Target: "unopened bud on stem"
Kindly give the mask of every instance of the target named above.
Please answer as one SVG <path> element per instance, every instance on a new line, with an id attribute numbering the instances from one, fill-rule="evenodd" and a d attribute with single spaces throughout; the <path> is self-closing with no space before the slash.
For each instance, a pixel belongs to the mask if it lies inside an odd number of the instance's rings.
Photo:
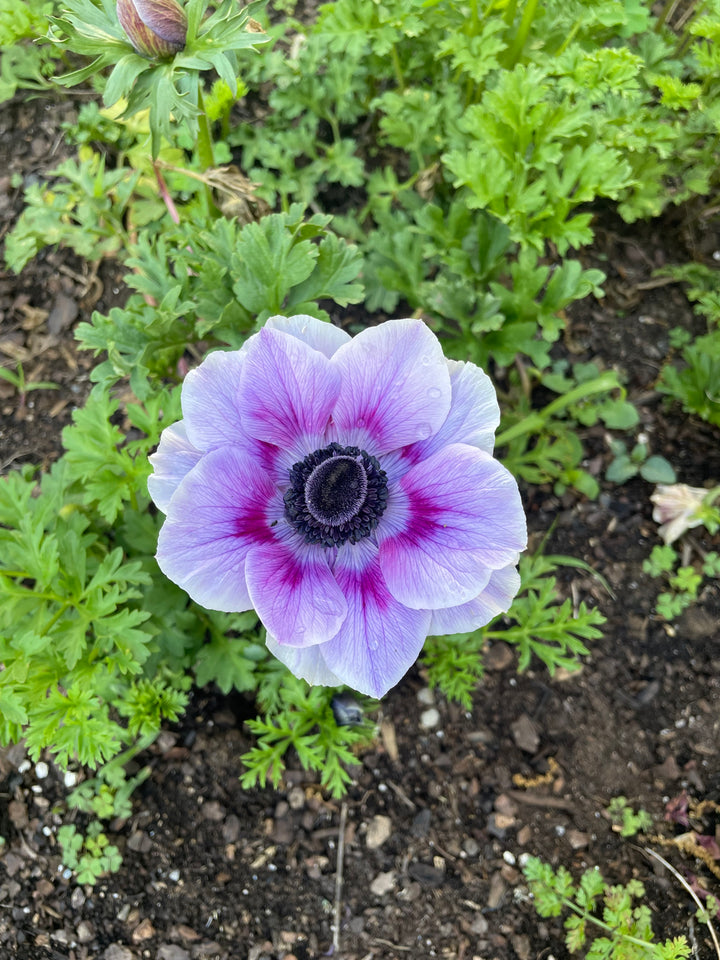
<path id="1" fill-rule="evenodd" d="M 187 30 L 187 18 L 184 10 L 176 0 L 117 0 L 117 14 L 120 24 L 133 46 L 139 54 L 153 58 L 161 58 L 170 57 L 182 50 L 185 46 Z"/>

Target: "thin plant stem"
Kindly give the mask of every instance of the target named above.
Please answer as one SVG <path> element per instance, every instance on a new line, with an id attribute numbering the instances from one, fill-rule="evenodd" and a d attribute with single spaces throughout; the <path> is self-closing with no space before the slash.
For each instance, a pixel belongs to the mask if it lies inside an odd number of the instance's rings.
<path id="1" fill-rule="evenodd" d="M 347 802 L 342 802 L 338 835 L 338 843 L 335 890 L 335 898 L 333 916 L 334 921 L 333 940 L 333 949 L 338 955 L 340 950 L 340 934 L 343 876 L 346 821 L 348 809 Z"/>
<path id="2" fill-rule="evenodd" d="M 215 166 L 214 155 L 209 123 L 206 113 L 202 88 L 202 84 L 198 85 L 198 107 L 200 112 L 198 118 L 198 156 L 201 165 L 201 169 L 205 170 Z"/>
<path id="3" fill-rule="evenodd" d="M 538 4 L 538 0 L 527 0 L 522 16 L 521 20 L 512 43 L 507 53 L 506 63 L 507 69 L 512 69 L 518 60 L 525 46 L 535 15 Z"/>
<path id="4" fill-rule="evenodd" d="M 652 857 L 669 870 L 682 885 L 693 899 L 700 911 L 706 912 L 701 901 L 690 885 L 672 865 L 664 858 L 649 847 L 645 847 L 641 849 L 648 856 Z M 714 947 L 719 960 L 720 960 L 720 942 L 717 934 L 708 914 L 705 920 L 712 938 Z"/>
<path id="5" fill-rule="evenodd" d="M 580 908 L 572 901 L 566 898 L 562 898 L 562 903 L 577 915 L 590 922 L 612 935 L 626 942 L 635 944 L 648 950 L 655 951 L 656 944 L 619 931 L 597 917 Z"/>
<path id="6" fill-rule="evenodd" d="M 198 125 L 198 135 L 197 148 L 198 156 L 202 172 L 215 166 L 213 147 L 209 121 L 206 113 L 201 81 L 198 86 L 198 102 L 199 114 L 197 119 Z M 205 184 L 204 190 L 209 216 L 217 216 L 217 209 L 213 199 L 212 192 L 209 186 Z"/>
<path id="7" fill-rule="evenodd" d="M 667 0 L 657 19 L 654 29 L 655 33 L 659 33 L 663 26 L 674 11 L 680 0 Z"/>
<path id="8" fill-rule="evenodd" d="M 474 36 L 477 34 L 479 23 L 478 0 L 471 0 L 470 6 L 471 10 L 471 15 L 469 25 L 469 32 L 470 36 Z"/>
<path id="9" fill-rule="evenodd" d="M 160 192 L 160 194 L 174 223 L 179 225 L 180 218 L 172 197 L 169 192 L 166 182 L 158 166 L 156 161 L 153 161 L 153 168 Z"/>
<path id="10" fill-rule="evenodd" d="M 564 395 L 559 396 L 549 404 L 540 412 L 531 414 L 518 423 L 498 434 L 496 438 L 496 447 L 503 447 L 513 440 L 527 433 L 531 433 L 542 427 L 552 416 L 560 412 L 566 407 L 587 397 L 618 387 L 616 373 L 609 371 L 588 383 L 580 384 Z"/>
<path id="11" fill-rule="evenodd" d="M 395 43 L 391 48 L 391 53 L 393 65 L 396 77 L 396 81 L 399 89 L 404 92 L 405 88 L 405 84 L 404 77 L 397 49 Z"/>

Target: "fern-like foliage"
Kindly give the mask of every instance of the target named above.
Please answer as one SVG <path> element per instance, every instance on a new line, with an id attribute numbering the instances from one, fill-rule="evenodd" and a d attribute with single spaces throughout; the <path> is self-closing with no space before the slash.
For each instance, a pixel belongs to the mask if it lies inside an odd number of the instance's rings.
<path id="1" fill-rule="evenodd" d="M 264 712 L 264 717 L 248 721 L 248 727 L 258 739 L 257 744 L 241 758 L 246 768 L 240 780 L 244 787 L 264 786 L 269 782 L 277 788 L 285 769 L 288 750 L 293 748 L 304 769 L 320 772 L 320 783 L 335 797 L 343 796 L 352 778 L 345 767 L 358 763 L 353 749 L 369 743 L 375 729 L 370 722 L 355 726 L 338 726 L 330 704 L 334 690 L 321 687 L 309 687 L 305 681 L 295 678 L 282 667 L 270 664 L 265 682 L 261 681 L 258 693 L 258 701 Z"/>
<path id="2" fill-rule="evenodd" d="M 651 923 L 652 915 L 647 905 L 640 902 L 646 893 L 641 881 L 634 879 L 623 885 L 608 886 L 598 868 L 587 869 L 576 884 L 569 872 L 562 865 L 556 872 L 551 865 L 532 856 L 522 868 L 535 901 L 536 912 L 542 917 L 558 917 L 567 913 L 564 921 L 566 947 L 572 953 L 583 951 L 587 960 L 682 960 L 690 955 L 690 946 L 683 936 L 661 942 L 655 940 Z"/>

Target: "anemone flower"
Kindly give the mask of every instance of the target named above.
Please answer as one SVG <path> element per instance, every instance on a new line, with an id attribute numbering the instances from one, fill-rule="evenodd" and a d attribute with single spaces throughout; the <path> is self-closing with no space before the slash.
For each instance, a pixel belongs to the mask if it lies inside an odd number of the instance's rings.
<path id="1" fill-rule="evenodd" d="M 351 337 L 337 327 L 308 316 L 274 317 L 238 351 L 212 353 L 183 380 L 183 419 L 163 432 L 148 485 L 152 498 L 165 516 L 156 556 L 161 570 L 203 607 L 221 611 L 256 610 L 267 631 L 267 647 L 295 674 L 314 684 L 345 685 L 377 698 L 397 683 L 417 658 L 427 636 L 471 631 L 508 609 L 520 583 L 515 567 L 526 544 L 526 525 L 517 483 L 491 453 L 499 414 L 495 393 L 487 374 L 473 364 L 446 360 L 436 337 L 420 319 L 391 320 Z"/>

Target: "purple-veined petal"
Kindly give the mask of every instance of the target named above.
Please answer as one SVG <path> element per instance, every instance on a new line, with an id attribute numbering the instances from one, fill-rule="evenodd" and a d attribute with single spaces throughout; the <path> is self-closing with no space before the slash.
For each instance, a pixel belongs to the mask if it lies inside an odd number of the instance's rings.
<path id="1" fill-rule="evenodd" d="M 186 41 L 187 25 L 187 18 L 184 8 L 175 0 L 132 0 L 140 19 L 158 36 L 175 47 L 178 51 L 183 49 Z"/>
<path id="2" fill-rule="evenodd" d="M 381 697 L 398 682 L 415 661 L 421 650 L 429 629 L 430 612 L 426 610 L 411 610 L 399 603 L 389 592 L 380 572 L 376 550 L 367 540 L 354 545 L 347 544 L 340 548 L 333 569 L 334 575 L 347 600 L 348 614 L 336 636 L 318 649 L 327 667 L 343 683 L 358 691 L 374 697 Z"/>
<path id="3" fill-rule="evenodd" d="M 476 447 L 491 454 L 494 446 L 494 435 L 500 420 L 500 413 L 495 390 L 490 379 L 482 369 L 473 363 L 448 360 L 452 393 L 450 410 L 446 419 L 438 431 L 429 438 L 412 445 L 406 452 L 414 462 L 424 459 L 450 444 L 461 443 Z"/>
<path id="4" fill-rule="evenodd" d="M 303 647 L 325 642 L 336 635 L 347 613 L 347 606 L 342 592 L 331 572 L 326 551 L 318 546 L 304 544 L 294 533 L 279 537 L 272 542 L 254 547 L 249 553 L 246 566 L 246 579 L 253 606 L 268 631 L 280 645 Z"/>
<path id="5" fill-rule="evenodd" d="M 250 346 L 243 359 L 239 403 L 243 413 L 243 426 L 254 438 L 287 449 L 296 459 L 322 446 L 325 434 L 340 387 L 340 375 L 322 353 L 290 334 L 264 328 Z"/>
<path id="6" fill-rule="evenodd" d="M 351 340 L 349 334 L 332 324 L 307 315 L 295 315 L 287 317 L 277 315 L 269 318 L 266 322 L 265 328 L 274 329 L 292 335 L 329 358 L 343 345 Z"/>
<path id="7" fill-rule="evenodd" d="M 236 447 L 223 447 L 205 454 L 180 483 L 170 501 L 166 520 L 160 532 L 157 554 L 158 564 L 167 577 L 181 587 L 197 602 L 210 609 L 232 612 L 247 610 L 253 606 L 247 589 L 245 571 L 247 553 L 253 545 L 271 542 L 275 537 L 270 525 L 284 516 L 282 498 L 267 474 Z"/>
<path id="8" fill-rule="evenodd" d="M 183 49 L 186 41 L 187 25 L 187 17 L 182 6 L 174 0 L 117 0 L 116 11 L 120 25 L 135 48 L 142 55 L 152 57 L 169 57 Z"/>
<path id="9" fill-rule="evenodd" d="M 501 569 L 493 571 L 487 584 L 478 597 L 464 604 L 454 607 L 433 610 L 429 634 L 438 636 L 442 635 L 471 632 L 489 623 L 493 618 L 509 609 L 520 587 L 520 577 L 515 565 L 511 564 Z"/>
<path id="10" fill-rule="evenodd" d="M 364 447 L 375 456 L 429 437 L 441 427 L 450 409 L 451 389 L 448 369 L 439 341 L 421 320 L 406 319 L 389 321 L 362 331 L 334 354 L 331 363 L 342 375 L 342 384 L 333 415 L 335 435 L 344 442 Z"/>
<path id="11" fill-rule="evenodd" d="M 237 351 L 216 351 L 208 355 L 198 367 L 188 373 L 183 382 L 181 400 L 188 438 L 198 450 L 207 451 L 226 444 L 232 444 L 245 447 L 247 443 L 247 435 L 242 426 L 239 406 L 240 374 L 244 360 L 245 350 Z"/>
<path id="12" fill-rule="evenodd" d="M 149 458 L 154 471 L 147 481 L 148 491 L 155 504 L 163 513 L 167 513 L 169 503 L 179 484 L 200 459 L 202 455 L 188 440 L 184 422 L 180 420 L 163 431 L 158 448 Z"/>
<path id="13" fill-rule="evenodd" d="M 476 447 L 489 453 L 493 452 L 495 431 L 499 423 L 500 413 L 495 390 L 490 379 L 481 368 L 472 363 L 447 360 L 452 392 L 450 412 L 439 430 L 427 439 L 409 445 L 382 458 L 382 466 L 391 482 L 399 480 L 413 464 L 425 459 L 450 444 L 461 443 Z"/>
<path id="14" fill-rule="evenodd" d="M 293 675 L 305 680 L 311 685 L 340 686 L 343 682 L 331 672 L 325 663 L 322 653 L 324 645 L 317 645 L 301 648 L 280 645 L 271 635 L 267 634 L 266 643 L 270 652 L 288 668 Z"/>
<path id="15" fill-rule="evenodd" d="M 380 547 L 380 566 L 391 593 L 402 603 L 415 609 L 457 606 L 476 597 L 488 581 L 489 572 L 513 562 L 526 544 L 526 524 L 517 484 L 511 474 L 488 454 L 476 448 L 454 443 L 412 467 L 389 491 L 388 507 L 377 530 Z"/>
<path id="16" fill-rule="evenodd" d="M 203 452 L 227 445 L 232 445 L 241 449 L 258 463 L 276 481 L 284 478 L 293 462 L 293 457 L 285 451 L 261 442 L 248 434 L 243 425 L 240 410 L 240 375 L 246 352 L 247 343 L 238 351 L 216 351 L 208 355 L 198 367 L 188 373 L 183 382 L 181 400 L 187 437 L 194 447 Z"/>

